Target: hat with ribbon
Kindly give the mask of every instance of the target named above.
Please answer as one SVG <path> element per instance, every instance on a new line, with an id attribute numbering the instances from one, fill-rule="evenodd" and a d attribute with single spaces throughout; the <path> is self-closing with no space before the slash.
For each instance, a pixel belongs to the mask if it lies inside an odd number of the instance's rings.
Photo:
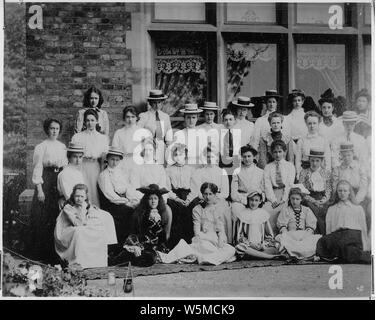
<path id="1" fill-rule="evenodd" d="M 203 110 L 198 108 L 198 105 L 194 103 L 189 103 L 184 105 L 185 108 L 178 111 L 182 112 L 180 113 L 189 114 L 195 114 L 203 112 Z"/>
<path id="2" fill-rule="evenodd" d="M 201 109 L 206 110 L 210 110 L 215 111 L 219 109 L 218 105 L 214 102 L 205 101 L 203 106 L 201 106 Z"/>
<path id="3" fill-rule="evenodd" d="M 281 95 L 278 94 L 277 90 L 267 90 L 266 89 L 265 94 L 263 97 L 265 101 L 269 98 L 274 98 L 278 99 L 281 98 Z"/>
<path id="4" fill-rule="evenodd" d="M 147 187 L 143 187 L 137 188 L 137 190 L 143 193 L 148 195 L 153 194 L 161 195 L 165 194 L 169 192 L 167 189 L 163 188 L 158 188 L 160 187 L 156 184 L 151 184 Z"/>
<path id="5" fill-rule="evenodd" d="M 293 184 L 290 189 L 289 194 L 289 196 L 293 194 L 298 194 L 302 196 L 306 194 L 310 194 L 309 190 L 307 190 L 305 186 L 302 184 Z"/>
<path id="6" fill-rule="evenodd" d="M 252 102 L 251 104 L 251 99 L 249 97 L 245 97 L 241 96 L 231 102 L 234 106 L 246 108 L 250 108 L 255 106 Z"/>
<path id="7" fill-rule="evenodd" d="M 110 146 L 108 151 L 107 153 L 107 157 L 111 155 L 119 156 L 122 160 L 123 158 L 123 152 L 119 149 L 115 147 L 111 146 Z"/>
<path id="8" fill-rule="evenodd" d="M 340 144 L 340 152 L 349 151 L 353 151 L 354 149 L 354 145 L 351 143 L 347 142 L 343 142 L 341 143 Z"/>
<path id="9" fill-rule="evenodd" d="M 357 113 L 353 111 L 344 111 L 342 117 L 342 121 L 345 122 L 357 122 L 359 118 L 358 117 Z"/>
<path id="10" fill-rule="evenodd" d="M 147 98 L 149 100 L 164 100 L 168 98 L 168 96 L 164 95 L 162 91 L 157 89 L 152 89 L 154 90 L 150 90 L 149 95 Z"/>
<path id="11" fill-rule="evenodd" d="M 80 153 L 84 153 L 84 147 L 82 145 L 75 143 L 70 142 L 67 149 L 67 152 L 73 152 Z"/>
<path id="12" fill-rule="evenodd" d="M 309 155 L 307 156 L 312 157 L 324 158 L 324 154 L 325 154 L 324 150 L 310 149 Z"/>

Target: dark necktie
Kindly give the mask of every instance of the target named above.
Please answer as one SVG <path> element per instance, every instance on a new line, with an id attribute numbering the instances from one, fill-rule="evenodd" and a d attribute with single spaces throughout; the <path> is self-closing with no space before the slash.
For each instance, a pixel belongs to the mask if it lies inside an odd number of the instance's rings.
<path id="1" fill-rule="evenodd" d="M 156 126 L 155 135 L 155 139 L 160 140 L 162 140 L 163 139 L 161 123 L 159 115 L 159 112 L 157 111 L 155 112 L 156 120 Z"/>
<path id="2" fill-rule="evenodd" d="M 228 134 L 229 142 L 229 157 L 232 157 L 233 155 L 233 135 L 230 129 L 229 130 Z"/>

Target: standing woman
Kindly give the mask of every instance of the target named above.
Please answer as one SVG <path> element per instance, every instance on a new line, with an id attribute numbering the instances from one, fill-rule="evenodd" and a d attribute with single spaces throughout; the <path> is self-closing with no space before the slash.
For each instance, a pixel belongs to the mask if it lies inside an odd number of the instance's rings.
<path id="1" fill-rule="evenodd" d="M 220 150 L 220 133 L 221 125 L 214 122 L 215 116 L 217 113 L 219 108 L 215 102 L 210 102 L 206 101 L 201 108 L 203 111 L 203 115 L 205 122 L 197 127 L 198 130 L 204 130 L 207 134 L 207 145 L 211 145 L 215 150 Z"/>
<path id="2" fill-rule="evenodd" d="M 84 122 L 87 129 L 74 135 L 71 142 L 82 145 L 84 149 L 84 154 L 82 166 L 83 175 L 89 190 L 89 196 L 91 203 L 99 207 L 100 206 L 97 187 L 98 178 L 101 171 L 104 166 L 104 161 L 106 153 L 107 153 L 109 144 L 107 136 L 97 131 L 98 115 L 96 111 L 92 109 L 87 109 L 84 114 Z"/>
<path id="3" fill-rule="evenodd" d="M 310 111 L 305 114 L 304 118 L 308 131 L 308 133 L 300 138 L 297 143 L 295 160 L 296 172 L 296 178 L 299 179 L 302 169 L 306 169 L 310 167 L 309 155 L 311 149 L 324 149 L 324 162 L 323 166 L 326 170 L 330 171 L 332 166 L 331 165 L 331 151 L 330 146 L 328 140 L 323 137 L 319 134 L 319 124 L 321 120 L 321 116 L 314 111 Z"/>
<path id="4" fill-rule="evenodd" d="M 156 147 L 156 162 L 163 165 L 165 162 L 165 154 L 166 148 L 172 143 L 173 139 L 173 135 L 170 118 L 168 114 L 161 111 L 162 106 L 163 102 L 168 97 L 160 90 L 151 90 L 147 98 L 150 108 L 149 110 L 140 114 L 139 117 L 140 118 L 138 124 L 140 127 L 148 129 L 151 133 L 153 137 Z"/>
<path id="5" fill-rule="evenodd" d="M 100 127 L 98 131 L 108 136 L 109 136 L 109 122 L 108 115 L 106 111 L 101 109 L 102 105 L 104 101 L 101 91 L 95 87 L 90 87 L 86 92 L 84 96 L 83 105 L 84 108 L 79 110 L 76 121 L 75 132 L 76 133 L 83 131 L 86 127 L 84 120 L 84 114 L 86 110 L 91 109 L 95 110 L 98 115 L 98 126 Z"/>
<path id="6" fill-rule="evenodd" d="M 121 164 L 121 168 L 127 173 L 133 168 L 136 163 L 135 160 L 137 155 L 136 148 L 142 140 L 148 137 L 152 137 L 151 132 L 148 130 L 137 125 L 138 114 L 134 106 L 126 106 L 123 111 L 123 119 L 125 123 L 123 128 L 116 130 L 112 142 L 112 146 L 119 149 L 123 152 L 123 159 Z M 129 174 L 126 175 L 129 177 Z"/>
<path id="7" fill-rule="evenodd" d="M 356 93 L 355 98 L 356 98 L 355 103 L 355 111 L 358 113 L 359 119 L 354 129 L 354 132 L 360 134 L 366 139 L 371 135 L 371 96 L 365 88 Z"/>
<path id="8" fill-rule="evenodd" d="M 61 122 L 56 119 L 48 119 L 44 121 L 43 128 L 48 138 L 36 146 L 34 150 L 33 162 L 34 168 L 33 170 L 32 181 L 35 186 L 35 191 L 32 204 L 31 227 L 30 250 L 31 256 L 35 259 L 41 259 L 51 263 L 55 261 L 54 243 L 53 232 L 55 225 L 56 218 L 59 212 L 58 203 L 57 177 L 59 173 L 67 163 L 66 148 L 64 144 L 57 140 L 62 128 Z"/>

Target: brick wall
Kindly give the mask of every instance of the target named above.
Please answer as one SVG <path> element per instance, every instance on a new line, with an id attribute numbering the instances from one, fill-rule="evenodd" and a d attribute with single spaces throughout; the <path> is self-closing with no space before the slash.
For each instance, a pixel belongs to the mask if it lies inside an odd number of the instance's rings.
<path id="1" fill-rule="evenodd" d="M 42 126 L 43 120 L 51 116 L 61 119 L 63 123 L 62 141 L 67 144 L 73 134 L 74 120 L 78 110 L 82 107 L 83 94 L 92 85 L 96 85 L 102 90 L 105 102 L 103 107 L 109 114 L 111 129 L 111 138 L 113 133 L 121 124 L 121 116 L 123 107 L 127 104 L 132 103 L 132 87 L 134 80 L 139 78 L 132 73 L 132 52 L 127 46 L 126 32 L 132 29 L 131 12 L 139 11 L 139 4 L 111 3 L 35 3 L 43 7 L 43 30 L 27 28 L 27 57 L 26 61 L 27 79 L 27 164 L 28 187 L 31 187 L 32 158 L 34 146 L 45 138 Z M 26 7 L 27 12 L 32 3 Z"/>

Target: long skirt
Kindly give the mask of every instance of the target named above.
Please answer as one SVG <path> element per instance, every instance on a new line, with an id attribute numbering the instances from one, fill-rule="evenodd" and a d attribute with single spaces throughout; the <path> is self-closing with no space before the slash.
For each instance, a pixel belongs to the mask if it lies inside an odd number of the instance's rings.
<path id="1" fill-rule="evenodd" d="M 190 243 L 193 235 L 192 210 L 190 206 L 185 206 L 178 202 L 172 199 L 168 199 L 167 203 L 170 207 L 172 211 L 172 220 L 171 233 L 168 245 L 168 247 L 172 248 L 177 245 L 180 239 L 184 239 L 186 242 Z M 171 190 L 182 200 L 186 200 L 189 193 L 190 193 L 190 189 L 185 189 L 180 188 Z"/>
<path id="2" fill-rule="evenodd" d="M 99 218 L 99 223 L 77 226 L 67 225 L 67 223 L 62 215 L 58 217 L 55 230 L 55 248 L 61 259 L 67 261 L 69 265 L 78 264 L 83 268 L 106 267 L 107 265 L 107 253 L 108 245 L 117 243 L 116 233 L 113 219 L 108 212 L 101 210 L 97 213 Z"/>
<path id="3" fill-rule="evenodd" d="M 54 248 L 54 230 L 56 222 L 56 219 L 59 213 L 58 201 L 59 197 L 57 186 L 57 176 L 61 170 L 54 170 L 54 168 L 45 167 L 42 176 L 43 181 L 42 188 L 45 195 L 45 200 L 43 203 L 38 200 L 38 193 L 36 188 L 33 196 L 30 223 L 30 232 L 27 246 L 28 245 L 31 258 L 38 260 L 42 260 L 48 263 L 54 264 L 59 261 Z"/>
<path id="4" fill-rule="evenodd" d="M 314 214 L 317 219 L 317 224 L 316 233 L 323 235 L 327 234 L 326 233 L 326 225 L 325 221 L 326 215 L 328 208 L 328 204 L 321 205 L 317 205 L 314 203 L 308 200 L 304 199 L 302 203 L 302 205 L 307 206 L 312 210 Z M 310 191 L 310 196 L 316 200 L 320 200 L 324 197 L 324 193 L 322 192 L 316 192 Z"/>
<path id="5" fill-rule="evenodd" d="M 221 249 L 216 245 L 210 241 L 193 238 L 192 244 L 187 244 L 183 239 L 178 243 L 176 247 L 167 254 L 162 253 L 158 252 L 162 263 L 173 263 L 190 256 L 194 256 L 199 264 L 207 264 L 218 265 L 225 262 L 231 262 L 235 260 L 235 248 L 228 244 L 224 244 L 224 245 Z"/>
<path id="6" fill-rule="evenodd" d="M 285 248 L 290 256 L 295 257 L 299 259 L 307 258 L 315 255 L 316 251 L 316 246 L 318 241 L 321 237 L 321 235 L 317 235 L 311 234 L 303 230 L 299 230 L 295 231 L 291 231 L 280 234 L 275 239 L 280 242 L 281 246 Z"/>
<path id="7" fill-rule="evenodd" d="M 271 201 L 270 203 L 269 201 L 265 203 L 263 207 L 270 215 L 269 221 L 272 229 L 275 235 L 278 233 L 277 223 L 277 219 L 279 214 L 286 204 L 285 203 L 276 207 L 277 208 L 272 208 Z M 275 195 L 277 199 L 277 201 L 281 201 L 283 197 L 284 193 L 284 188 L 280 189 L 275 189 L 273 190 Z"/>
<path id="8" fill-rule="evenodd" d="M 99 197 L 98 195 L 97 184 L 100 172 L 100 165 L 98 161 L 97 160 L 93 161 L 84 159 L 83 161 L 82 168 L 84 179 L 86 184 L 87 184 L 90 203 L 97 206 L 98 207 L 100 207 Z"/>
<path id="9" fill-rule="evenodd" d="M 320 238 L 318 242 L 316 251 L 317 255 L 323 258 L 330 259 L 337 258 L 343 262 L 352 263 L 371 263 L 371 256 L 369 251 L 367 252 L 363 251 L 363 248 L 361 232 L 360 230 L 345 229 L 341 229 L 333 232 Z"/>

